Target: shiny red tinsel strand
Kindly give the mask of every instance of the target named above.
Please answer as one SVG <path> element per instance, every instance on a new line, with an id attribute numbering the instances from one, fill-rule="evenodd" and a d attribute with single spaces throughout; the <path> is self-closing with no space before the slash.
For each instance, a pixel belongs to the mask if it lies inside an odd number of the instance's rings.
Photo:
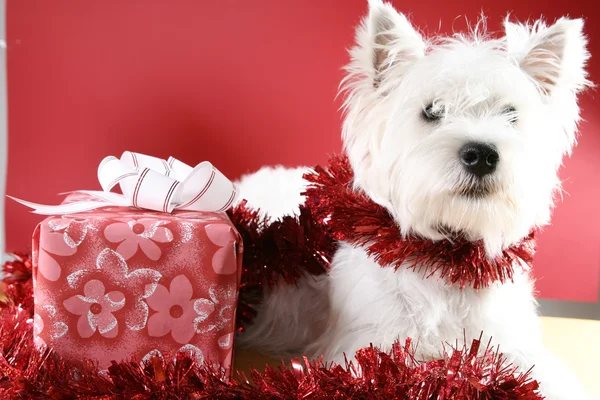
<path id="1" fill-rule="evenodd" d="M 25 253 L 14 253 L 12 256 L 14 260 L 6 262 L 2 268 L 3 276 L 3 285 L 2 290 L 8 299 L 10 299 L 14 304 L 18 304 L 33 314 L 33 296 L 32 273 L 32 260 Z"/>
<path id="2" fill-rule="evenodd" d="M 240 329 L 252 321 L 256 313 L 254 306 L 261 301 L 264 288 L 273 286 L 280 282 L 294 285 L 303 274 L 316 275 L 326 273 L 334 250 L 334 241 L 321 225 L 316 223 L 309 212 L 305 207 L 301 207 L 298 216 L 287 216 L 275 221 L 269 221 L 266 217 L 261 217 L 258 211 L 248 208 L 245 202 L 241 202 L 237 207 L 229 211 L 229 216 L 242 237 L 244 246 L 243 257 L 243 267 L 239 306 L 237 316 Z"/>
<path id="3" fill-rule="evenodd" d="M 332 157 L 327 168 L 316 167 L 313 173 L 306 174 L 305 179 L 312 183 L 306 191 L 307 200 L 306 204 L 317 223 L 325 226 L 334 238 L 364 247 L 369 255 L 373 256 L 380 265 L 399 268 L 402 264 L 423 272 L 429 277 L 437 273 L 439 277 L 451 284 L 456 284 L 463 288 L 468 285 L 476 289 L 485 288 L 496 282 L 504 282 L 512 280 L 515 267 L 520 268 L 524 264 L 531 265 L 535 248 L 534 234 L 533 232 L 516 244 L 506 249 L 498 257 L 488 258 L 482 241 L 471 242 L 461 238 L 435 241 L 416 236 L 402 237 L 396 223 L 387 210 L 374 202 L 365 195 L 352 189 L 354 175 L 346 155 Z"/>
<path id="4" fill-rule="evenodd" d="M 223 380 L 223 371 L 207 365 L 198 366 L 186 354 L 178 354 L 176 362 L 155 358 L 144 365 L 136 362 L 113 362 L 106 373 L 100 373 L 92 360 L 84 360 L 76 365 L 65 360 L 50 350 L 40 352 L 33 344 L 33 302 L 31 289 L 31 259 L 21 254 L 17 259 L 4 265 L 5 287 L 12 286 L 4 302 L 0 303 L 0 399 L 248 399 L 252 400 L 299 399 L 388 399 L 392 398 L 424 400 L 445 399 L 514 399 L 533 400 L 542 398 L 537 392 L 538 384 L 526 374 L 517 374 L 516 368 L 506 364 L 502 356 L 489 348 L 479 353 L 480 340 L 474 340 L 471 349 L 450 350 L 442 360 L 423 363 L 416 362 L 410 340 L 403 345 L 397 342 L 389 354 L 372 347 L 357 351 L 355 364 L 349 363 L 344 367 L 324 364 L 318 361 L 293 360 L 291 367 L 267 367 L 265 371 L 251 370 L 251 380 L 241 373 L 232 381 Z"/>

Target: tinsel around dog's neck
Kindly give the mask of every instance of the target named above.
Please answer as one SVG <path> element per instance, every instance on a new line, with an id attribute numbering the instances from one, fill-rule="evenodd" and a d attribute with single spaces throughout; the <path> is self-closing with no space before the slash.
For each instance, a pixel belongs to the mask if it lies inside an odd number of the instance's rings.
<path id="1" fill-rule="evenodd" d="M 386 209 L 352 187 L 354 175 L 347 156 L 342 155 L 331 157 L 327 168 L 318 167 L 304 177 L 311 183 L 305 194 L 307 198 L 305 204 L 318 224 L 322 225 L 335 240 L 344 241 L 361 247 L 383 267 L 402 268 L 411 268 L 423 272 L 426 277 L 437 277 L 443 279 L 449 284 L 458 285 L 461 289 L 468 286 L 477 289 L 488 287 L 497 281 L 501 283 L 512 280 L 515 268 L 530 266 L 533 259 L 534 249 L 534 236 L 533 232 L 516 244 L 503 250 L 498 256 L 491 258 L 486 253 L 483 241 L 472 242 L 460 237 L 435 241 L 417 236 L 403 237 L 396 222 Z"/>

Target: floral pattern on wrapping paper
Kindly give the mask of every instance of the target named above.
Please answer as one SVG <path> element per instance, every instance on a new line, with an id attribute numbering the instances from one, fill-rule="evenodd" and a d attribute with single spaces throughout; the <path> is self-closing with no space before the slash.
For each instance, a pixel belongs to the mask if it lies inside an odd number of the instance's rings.
<path id="1" fill-rule="evenodd" d="M 40 348 L 44 348 L 48 345 L 40 336 L 47 325 L 49 330 L 48 334 L 51 339 L 57 339 L 63 337 L 68 331 L 68 325 L 61 321 L 56 321 L 57 309 L 51 305 L 43 305 L 41 309 L 35 310 L 41 313 L 34 313 L 33 320 L 34 344 Z"/>
<path id="2" fill-rule="evenodd" d="M 90 225 L 87 218 L 73 218 L 65 216 L 61 218 L 52 219 L 48 222 L 48 226 L 54 231 L 63 231 L 65 243 L 71 248 L 78 247 L 85 239 L 89 230 L 98 230 L 94 226 Z"/>
<path id="3" fill-rule="evenodd" d="M 205 230 L 208 237 L 212 243 L 220 247 L 214 254 L 212 258 L 212 266 L 214 271 L 219 274 L 231 274 L 237 272 L 237 264 L 235 260 L 236 255 L 234 246 L 232 245 L 231 233 L 232 229 L 230 225 L 220 223 L 222 224 L 212 224 L 206 225 Z"/>
<path id="4" fill-rule="evenodd" d="M 62 272 L 61 267 L 52 255 L 63 256 L 71 256 L 77 252 L 77 247 L 82 243 L 86 236 L 89 229 L 96 229 L 87 225 L 88 219 L 78 219 L 63 217 L 61 218 L 52 219 L 47 223 L 50 230 L 41 244 L 38 256 L 37 263 L 40 274 L 50 281 L 55 281 L 59 279 Z"/>
<path id="5" fill-rule="evenodd" d="M 230 368 L 233 356 L 233 346 L 234 334 L 235 333 L 231 332 L 220 337 L 217 342 L 220 349 L 223 350 L 229 350 L 224 360 L 222 365 L 226 370 Z"/>
<path id="6" fill-rule="evenodd" d="M 148 335 L 156 337 L 161 337 L 166 335 L 170 332 L 173 339 L 180 344 L 185 344 L 189 343 L 195 333 L 195 324 L 206 319 L 214 310 L 214 304 L 202 302 L 206 299 L 193 300 L 193 288 L 191 283 L 185 275 L 179 275 L 172 279 L 168 290 L 165 286 L 159 284 L 153 294 L 146 300 L 148 305 L 157 312 L 148 319 Z"/>
<path id="7" fill-rule="evenodd" d="M 213 284 L 209 289 L 209 295 L 210 299 L 200 299 L 195 302 L 195 307 L 200 306 L 197 310 L 199 314 L 203 310 L 214 308 L 216 316 L 209 321 L 198 318 L 194 322 L 196 332 L 202 334 L 216 330 L 219 331 L 226 328 L 230 325 L 234 315 L 236 303 L 237 290 L 235 285 L 219 285 Z"/>
<path id="8" fill-rule="evenodd" d="M 158 260 L 161 255 L 161 248 L 155 243 L 168 243 L 173 241 L 173 235 L 170 229 L 163 227 L 169 222 L 148 218 L 143 218 L 136 220 L 132 220 L 125 218 L 116 218 L 118 222 L 108 225 L 104 231 L 104 236 L 111 242 L 119 244 L 116 250 L 126 260 L 130 259 L 141 248 L 142 252 L 150 259 L 154 261 Z"/>
<path id="9" fill-rule="evenodd" d="M 107 293 L 104 285 L 100 280 L 92 279 L 86 283 L 83 290 L 85 295 L 78 295 L 70 297 L 63 302 L 64 307 L 71 313 L 80 316 L 77 325 L 77 330 L 81 338 L 89 338 L 97 331 L 103 336 L 107 338 L 115 338 L 118 333 L 118 319 L 112 314 L 125 306 L 125 297 L 123 293 L 119 291 L 112 291 Z"/>
<path id="10" fill-rule="evenodd" d="M 67 277 L 68 286 L 75 290 L 81 287 L 82 282 L 86 281 L 83 298 L 78 298 L 84 302 L 90 303 L 95 299 L 104 312 L 104 305 L 99 301 L 100 297 L 105 301 L 120 300 L 112 296 L 106 300 L 98 294 L 106 285 L 117 286 L 123 294 L 123 304 L 127 306 L 119 313 L 123 313 L 126 326 L 131 330 L 140 330 L 145 328 L 149 313 L 147 304 L 143 300 L 153 294 L 162 276 L 158 271 L 147 268 L 137 269 L 130 272 L 127 263 L 120 254 L 110 249 L 105 249 L 97 256 L 95 269 L 85 269 L 74 272 Z M 90 297 L 86 292 L 86 288 L 90 281 L 85 280 L 91 274 L 95 274 L 94 280 L 98 280 L 102 285 L 95 283 L 87 289 L 94 295 Z M 74 304 L 75 314 L 88 309 L 82 303 Z M 80 321 L 83 334 L 89 334 L 89 330 L 84 321 Z M 115 322 L 108 315 L 104 314 L 105 331 L 106 336 L 106 326 L 110 325 L 107 321 Z M 95 316 L 93 322 L 87 321 L 90 328 L 99 321 Z M 95 307 L 96 311 L 89 309 L 87 314 L 89 319 L 89 312 L 99 311 L 99 307 Z M 105 303 L 108 308 L 112 307 L 109 303 Z M 100 273 L 100 277 L 96 276 Z"/>

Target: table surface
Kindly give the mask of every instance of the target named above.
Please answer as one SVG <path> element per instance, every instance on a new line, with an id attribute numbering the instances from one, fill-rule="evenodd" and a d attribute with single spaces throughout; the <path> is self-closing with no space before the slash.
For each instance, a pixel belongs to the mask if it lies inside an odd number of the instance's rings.
<path id="1" fill-rule="evenodd" d="M 573 370 L 590 393 L 600 399 L 600 368 L 597 363 L 600 362 L 600 321 L 542 317 L 544 340 L 545 345 L 569 367 Z"/>
<path id="2" fill-rule="evenodd" d="M 569 367 L 578 377 L 589 392 L 600 399 L 600 369 L 595 362 L 600 362 L 600 321 L 542 317 L 542 323 L 545 345 Z M 236 351 L 235 366 L 238 371 L 247 371 L 254 367 L 261 370 L 268 363 L 273 366 L 280 365 L 281 361 L 247 350 L 241 349 Z"/>

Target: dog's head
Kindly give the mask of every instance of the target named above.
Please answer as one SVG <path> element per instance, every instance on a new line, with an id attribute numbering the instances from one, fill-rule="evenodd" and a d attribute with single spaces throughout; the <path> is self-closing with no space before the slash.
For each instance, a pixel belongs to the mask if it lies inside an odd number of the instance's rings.
<path id="1" fill-rule="evenodd" d="M 560 186 L 557 171 L 564 155 L 569 153 L 575 143 L 579 111 L 576 95 L 590 84 L 586 78 L 585 65 L 588 58 L 582 20 L 560 19 L 550 27 L 539 21 L 532 25 L 516 24 L 506 21 L 504 37 L 496 40 L 487 36 L 482 23 L 468 34 L 426 40 L 412 27 L 407 18 L 379 0 L 370 0 L 369 13 L 357 31 L 357 44 L 351 51 L 351 59 L 343 85 L 346 94 L 344 130 L 344 145 L 355 172 L 355 185 L 392 212 L 404 234 L 415 233 L 436 240 L 459 232 L 472 240 L 483 239 L 489 252 L 494 253 L 525 236 L 534 227 L 548 223 L 554 195 Z"/>

